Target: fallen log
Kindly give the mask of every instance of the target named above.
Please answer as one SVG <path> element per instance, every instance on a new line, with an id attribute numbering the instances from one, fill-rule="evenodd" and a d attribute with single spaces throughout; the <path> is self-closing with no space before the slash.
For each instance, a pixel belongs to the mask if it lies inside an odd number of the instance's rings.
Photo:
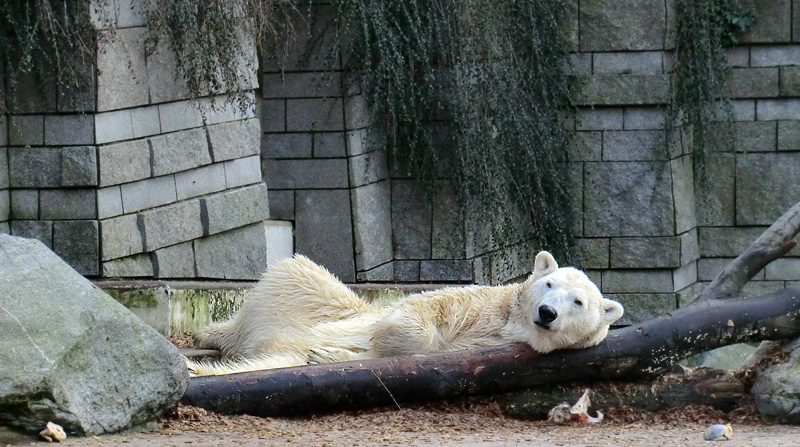
<path id="1" fill-rule="evenodd" d="M 588 349 L 560 351 L 541 356 L 522 344 L 471 351 L 376 359 L 193 378 L 184 399 L 185 403 L 224 413 L 242 413 L 267 416 L 322 412 L 350 408 L 397 404 L 404 402 L 499 392 L 561 382 L 580 382 L 610 379 L 635 379 L 663 375 L 678 361 L 688 356 L 733 343 L 790 338 L 800 335 L 800 288 L 785 289 L 759 298 L 741 299 L 735 297 L 747 282 L 770 262 L 792 249 L 795 243 L 791 241 L 800 231 L 800 202 L 788 211 L 720 274 L 694 303 L 659 317 L 621 329 L 611 331 L 604 343 Z"/>

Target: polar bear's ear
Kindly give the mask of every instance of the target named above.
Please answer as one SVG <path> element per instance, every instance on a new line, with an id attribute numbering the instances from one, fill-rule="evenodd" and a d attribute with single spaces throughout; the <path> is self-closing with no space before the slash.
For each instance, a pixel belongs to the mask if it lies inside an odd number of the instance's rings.
<path id="1" fill-rule="evenodd" d="M 546 251 L 542 251 L 537 254 L 535 259 L 534 270 L 532 274 L 533 278 L 538 278 L 553 272 L 558 269 L 558 265 L 556 261 L 550 253 Z"/>
<path id="2" fill-rule="evenodd" d="M 616 321 L 622 317 L 624 312 L 623 306 L 619 303 L 615 301 L 608 299 L 603 298 L 603 302 L 604 318 L 605 324 L 610 324 Z"/>

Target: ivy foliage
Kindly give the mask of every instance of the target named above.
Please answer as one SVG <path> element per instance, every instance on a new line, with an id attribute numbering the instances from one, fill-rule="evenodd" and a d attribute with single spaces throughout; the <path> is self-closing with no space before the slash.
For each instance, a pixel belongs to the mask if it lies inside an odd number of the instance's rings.
<path id="1" fill-rule="evenodd" d="M 569 106 L 569 90 L 563 70 L 566 44 L 561 30 L 562 16 L 568 9 L 566 2 L 555 0 L 525 0 L 507 1 L 485 0 L 339 0 L 335 3 L 340 21 L 339 29 L 348 34 L 346 41 L 352 41 L 350 73 L 357 75 L 355 81 L 364 87 L 378 125 L 387 136 L 388 148 L 395 170 L 421 180 L 434 188 L 441 184 L 431 180 L 445 178 L 455 182 L 466 220 L 489 229 L 498 247 L 527 240 L 567 261 L 572 257 L 572 215 L 567 190 L 569 183 L 565 165 L 568 134 L 562 121 Z"/>

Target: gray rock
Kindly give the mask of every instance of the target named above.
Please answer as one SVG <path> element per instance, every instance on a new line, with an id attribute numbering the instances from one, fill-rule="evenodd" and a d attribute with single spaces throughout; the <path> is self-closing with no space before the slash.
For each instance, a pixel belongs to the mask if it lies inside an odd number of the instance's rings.
<path id="1" fill-rule="evenodd" d="M 296 191 L 295 228 L 295 250 L 299 253 L 306 255 L 316 262 L 326 267 L 340 279 L 345 282 L 355 282 L 355 268 L 353 256 L 353 241 L 352 218 L 349 192 L 345 190 L 302 190 Z"/>
<path id="2" fill-rule="evenodd" d="M 733 370 L 738 370 L 744 363 L 744 362 L 757 348 L 748 344 L 735 344 L 708 351 L 699 355 L 697 366 L 707 367 L 720 369 Z"/>
<path id="3" fill-rule="evenodd" d="M 259 222 L 255 224 L 195 240 L 193 243 L 197 276 L 207 278 L 218 278 L 234 280 L 254 280 L 260 278 L 267 264 L 266 260 L 267 252 L 264 224 Z"/>
<path id="4" fill-rule="evenodd" d="M 766 421 L 784 424 L 800 424 L 800 339 L 794 339 L 785 348 L 792 350 L 787 362 L 773 365 L 756 372 L 756 381 L 751 389 L 751 393 L 761 418 Z"/>
<path id="5" fill-rule="evenodd" d="M 38 432 L 49 420 L 62 425 L 67 431 L 88 435 L 117 432 L 149 421 L 176 405 L 188 385 L 188 374 L 183 361 L 174 346 L 110 297 L 68 266 L 39 242 L 0 234 L 0 325 L 3 329 L 0 345 L 0 423 Z"/>

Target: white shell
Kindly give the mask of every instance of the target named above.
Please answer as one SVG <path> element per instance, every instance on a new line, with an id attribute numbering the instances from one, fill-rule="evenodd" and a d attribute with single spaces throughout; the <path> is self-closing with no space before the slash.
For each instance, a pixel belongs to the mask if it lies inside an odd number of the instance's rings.
<path id="1" fill-rule="evenodd" d="M 65 440 L 67 436 L 62 427 L 57 424 L 50 422 L 48 422 L 45 429 L 39 433 L 41 437 L 50 442 L 56 441 L 57 442 L 61 442 Z"/>

